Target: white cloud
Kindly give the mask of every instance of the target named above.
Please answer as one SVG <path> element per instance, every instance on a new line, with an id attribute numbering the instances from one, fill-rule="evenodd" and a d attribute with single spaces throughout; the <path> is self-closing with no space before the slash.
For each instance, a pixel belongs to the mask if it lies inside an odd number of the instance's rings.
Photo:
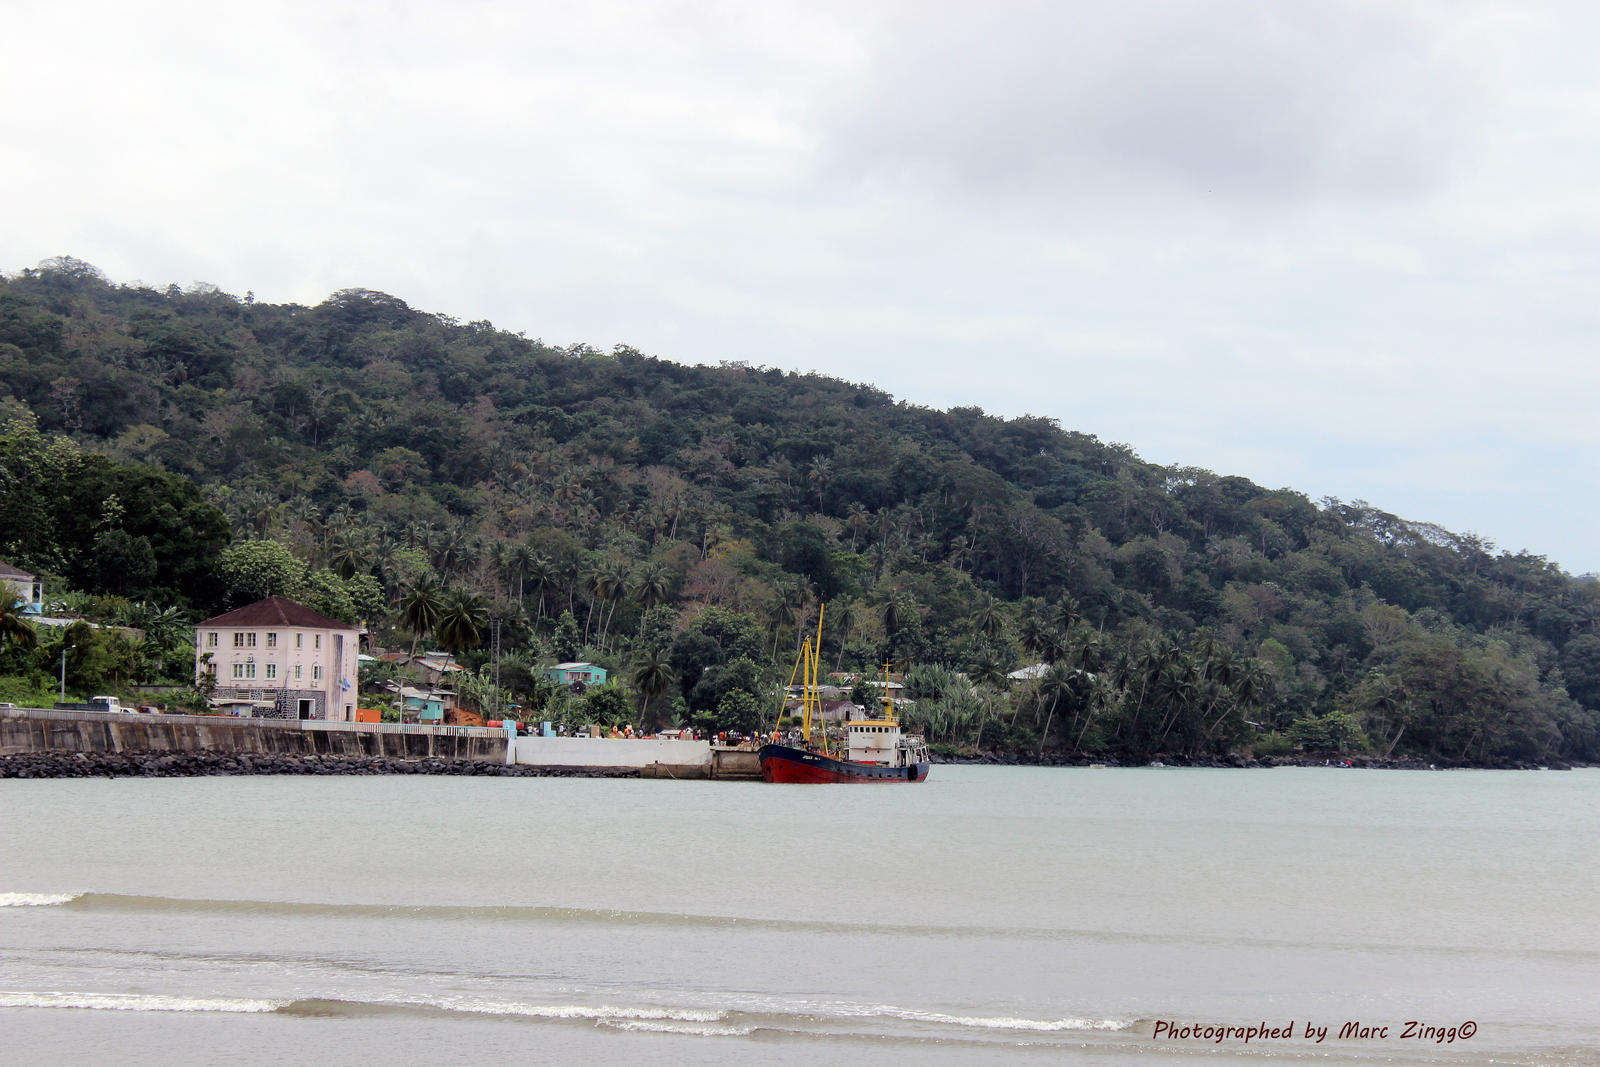
<path id="1" fill-rule="evenodd" d="M 175 3 L 143 7 L 86 0 L 22 0 L 9 10 L 0 194 L 12 208 L 0 245 L 0 270 L 72 253 L 122 280 L 213 282 L 263 299 L 314 303 L 345 285 L 389 290 L 418 307 L 498 324 L 555 342 L 626 343 L 680 361 L 743 359 L 868 381 L 914 403 L 1049 415 L 1162 462 L 1192 464 L 1375 505 L 1548 554 L 1575 570 L 1597 570 L 1595 480 L 1600 208 L 1600 8 L 1559 2 L 1113 3 L 645 3 Z"/>

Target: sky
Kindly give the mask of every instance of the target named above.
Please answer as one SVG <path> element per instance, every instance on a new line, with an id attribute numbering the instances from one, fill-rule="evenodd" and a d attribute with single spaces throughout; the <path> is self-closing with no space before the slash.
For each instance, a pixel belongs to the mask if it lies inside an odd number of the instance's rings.
<path id="1" fill-rule="evenodd" d="M 680 363 L 746 362 L 867 382 L 908 403 L 1050 417 L 1164 465 L 1197 467 L 1381 509 L 1547 557 L 1572 573 L 1600 572 L 1600 363 L 1600 5 L 1539 0 L 1119 0 L 966 3 L 886 0 L 311 2 L 8 0 L 6 62 L 0 66 L 0 272 L 70 254 L 121 283 L 215 285 L 238 296 L 311 305 L 348 286 L 385 291 L 416 307 L 562 344 L 625 345 Z"/>

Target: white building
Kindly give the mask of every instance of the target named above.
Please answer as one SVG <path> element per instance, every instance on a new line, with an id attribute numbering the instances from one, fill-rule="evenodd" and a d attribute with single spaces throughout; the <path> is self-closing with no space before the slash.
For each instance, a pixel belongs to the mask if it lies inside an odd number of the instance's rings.
<path id="1" fill-rule="evenodd" d="M 42 584 L 36 576 L 4 562 L 0 562 L 0 591 L 9 591 L 22 601 L 25 611 L 36 615 L 41 610 L 42 592 Z"/>
<path id="2" fill-rule="evenodd" d="M 353 721 L 358 692 L 359 628 L 327 617 L 284 598 L 271 597 L 207 620 L 196 626 L 196 679 L 214 686 L 214 703 L 254 706 L 256 717 Z"/>

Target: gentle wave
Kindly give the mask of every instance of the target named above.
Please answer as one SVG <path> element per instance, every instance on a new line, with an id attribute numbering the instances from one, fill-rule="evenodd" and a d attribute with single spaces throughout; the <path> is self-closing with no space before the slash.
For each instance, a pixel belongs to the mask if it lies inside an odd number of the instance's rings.
<path id="1" fill-rule="evenodd" d="M 392 904 L 193 898 L 111 893 L 87 892 L 75 894 L 4 894 L 0 899 L 13 899 L 18 903 L 66 906 L 79 910 L 110 911 L 394 918 L 406 919 L 565 922 L 598 922 L 615 925 L 668 926 L 726 930 L 743 929 L 961 937 L 980 936 L 1074 936 L 1073 932 L 1063 931 L 898 925 L 778 918 L 759 918 L 553 906 L 513 905 Z"/>
<path id="2" fill-rule="evenodd" d="M 1291 946 L 1290 942 L 1244 936 L 1207 936 L 1177 933 L 1138 933 L 1082 929 L 892 924 L 780 918 L 763 918 L 554 906 L 342 903 L 331 902 L 188 898 L 108 893 L 10 893 L 0 893 L 0 907 L 62 907 L 76 910 L 220 914 L 349 917 L 420 920 L 582 923 L 646 927 L 676 927 L 717 931 L 756 930 L 808 933 L 928 938 L 1081 941 L 1115 944 L 1182 943 L 1201 946 L 1252 947 L 1271 950 Z M 1427 952 L 1443 956 L 1482 956 L 1483 947 L 1422 944 L 1363 943 L 1344 939 L 1338 948 L 1355 951 L 1389 951 L 1414 956 Z M 1600 953 L 1584 948 L 1537 948 L 1511 954 L 1528 958 L 1600 959 Z"/>
<path id="3" fill-rule="evenodd" d="M 634 1032 L 644 1032 L 709 1037 L 743 1037 L 754 1033 L 757 1028 L 753 1026 L 725 1026 L 630 1020 L 620 1021 L 602 1020 L 600 1024 L 612 1029 Z"/>
<path id="4" fill-rule="evenodd" d="M 965 1017 L 915 1011 L 895 1011 L 884 1013 L 899 1019 L 982 1029 L 1014 1030 L 1043 1032 L 1082 1031 L 1120 1031 L 1134 1025 L 1132 1021 L 1098 1020 L 1075 1018 L 1051 1020 L 1037 1020 L 1013 1017 Z"/>
<path id="5" fill-rule="evenodd" d="M 85 895 L 72 893 L 28 893 L 10 892 L 0 894 L 0 907 L 56 906 L 70 903 Z"/>
<path id="6" fill-rule="evenodd" d="M 395 1013 L 434 1013 L 454 1015 L 511 1016 L 558 1021 L 588 1021 L 606 1023 L 704 1024 L 723 1021 L 725 1012 L 653 1006 L 624 1007 L 616 1005 L 544 1004 L 464 997 L 437 998 L 417 997 L 379 1000 L 351 1000 L 328 998 L 310 998 L 291 1001 L 275 1009 L 281 1014 L 319 1017 Z"/>
<path id="7" fill-rule="evenodd" d="M 51 1008 L 138 1012 L 271 1013 L 308 1018 L 348 1018 L 383 1015 L 499 1016 L 559 1022 L 590 1023 L 614 1029 L 711 1037 L 742 1037 L 764 1028 L 796 1033 L 827 1033 L 842 1017 L 877 1017 L 926 1023 L 963 1030 L 1004 1030 L 1026 1032 L 1118 1031 L 1134 1024 L 1112 1020 L 1065 1019 L 1042 1020 L 1008 1017 L 964 1017 L 881 1006 L 842 1011 L 838 1016 L 752 1014 L 677 1007 L 531 1003 L 470 997 L 361 1000 L 326 998 L 266 999 L 68 991 L 0 991 L 0 1008 Z"/>
<path id="8" fill-rule="evenodd" d="M 289 1001 L 237 998 L 195 997 L 143 994 L 115 994 L 57 991 L 0 991 L 0 1008 L 61 1008 L 142 1012 L 187 1012 L 264 1013 L 277 1011 L 288 1005 Z"/>
<path id="9" fill-rule="evenodd" d="M 891 1005 L 874 1005 L 870 1006 L 836 1006 L 832 1009 L 842 1016 L 888 1018 L 902 1021 L 933 1024 L 979 1030 L 1004 1030 L 1038 1032 L 1096 1031 L 1121 1031 L 1136 1025 L 1136 1020 L 1069 1018 L 1048 1020 L 1006 1016 L 989 1017 L 977 1016 L 961 1016 L 899 1007 Z"/>

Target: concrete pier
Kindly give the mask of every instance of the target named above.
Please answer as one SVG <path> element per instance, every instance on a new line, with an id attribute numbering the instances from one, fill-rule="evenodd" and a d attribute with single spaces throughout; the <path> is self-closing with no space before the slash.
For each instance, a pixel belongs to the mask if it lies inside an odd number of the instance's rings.
<path id="1" fill-rule="evenodd" d="M 716 748 L 708 741 L 646 739 L 509 736 L 506 730 L 477 727 L 352 723 L 43 709 L 0 709 L 0 756 L 54 753 L 119 754 L 123 753 L 228 754 L 466 760 L 519 765 L 523 767 L 602 772 L 637 772 L 641 777 L 712 780 L 760 780 L 759 764 L 755 750 Z"/>
<path id="2" fill-rule="evenodd" d="M 0 709 L 0 756 L 54 752 L 103 754 L 133 752 L 354 756 L 375 756 L 405 759 L 446 759 L 507 762 L 507 737 L 503 730 L 472 727 L 355 723 L 41 709 Z"/>

